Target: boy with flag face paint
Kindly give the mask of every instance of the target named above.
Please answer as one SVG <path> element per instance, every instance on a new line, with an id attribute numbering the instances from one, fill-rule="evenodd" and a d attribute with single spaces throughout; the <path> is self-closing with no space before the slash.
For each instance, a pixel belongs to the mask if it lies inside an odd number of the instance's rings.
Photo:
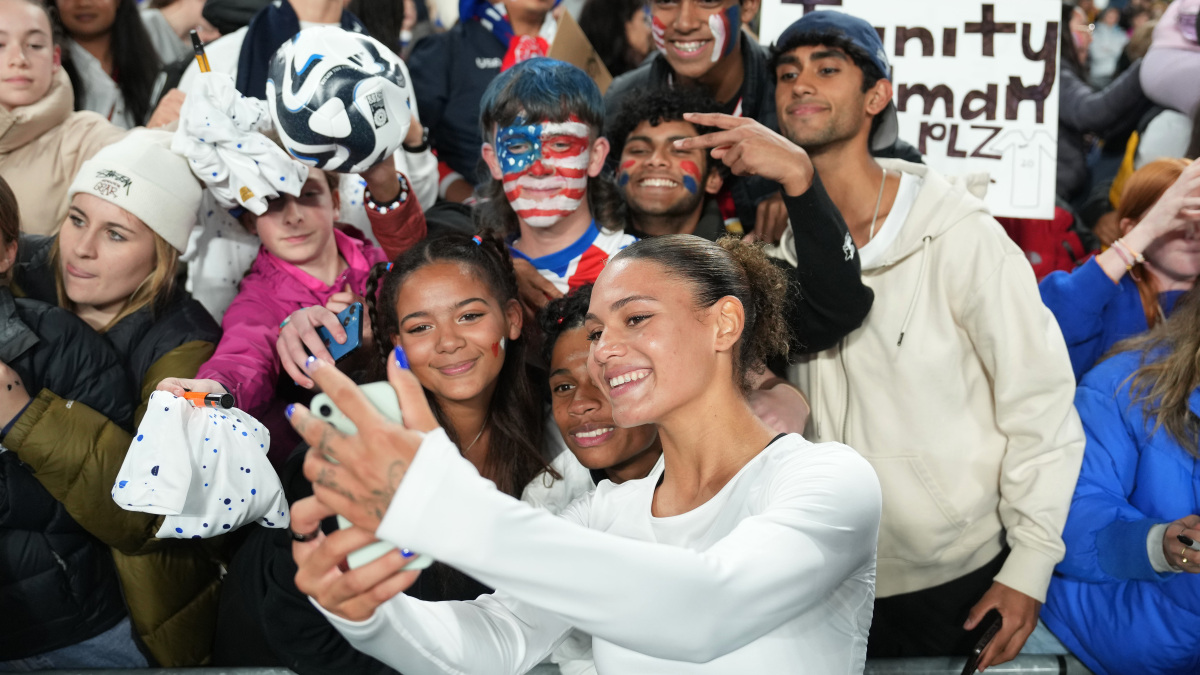
<path id="1" fill-rule="evenodd" d="M 481 150 L 493 181 L 483 189 L 488 200 L 479 206 L 482 225 L 505 231 L 524 289 L 541 289 L 523 293 L 528 304 L 539 308 L 549 299 L 594 281 L 609 257 L 637 239 L 625 233 L 616 215 L 621 198 L 610 183 L 598 178 L 609 151 L 608 141 L 599 135 L 603 119 L 603 103 L 596 85 L 583 71 L 569 64 L 542 57 L 520 63 L 497 77 L 484 94 L 481 109 L 481 125 L 486 140 Z M 544 281 L 529 280 L 530 266 L 537 271 Z"/>
<path id="2" fill-rule="evenodd" d="M 491 140 L 481 150 L 494 179 L 484 190 L 488 199 L 477 207 L 481 225 L 508 232 L 510 249 L 526 306 L 541 309 L 549 300 L 594 282 L 609 257 L 637 239 L 625 231 L 621 202 L 628 195 L 631 212 L 647 234 L 670 234 L 686 230 L 651 228 L 645 196 L 637 191 L 621 193 L 612 183 L 598 177 L 610 149 L 608 140 L 597 135 L 604 112 L 597 88 L 587 75 L 574 66 L 549 59 L 533 59 L 500 75 L 485 93 L 480 125 Z M 786 177 L 793 189 L 785 199 L 785 207 L 802 226 L 793 245 L 801 254 L 789 272 L 789 298 L 785 313 L 793 338 L 793 353 L 804 353 L 827 348 L 860 325 L 872 305 L 873 295 L 861 280 L 857 256 L 844 252 L 849 238 L 844 222 L 804 152 L 764 126 L 754 123 L 743 134 L 755 137 L 754 152 L 782 168 L 770 178 Z M 646 136 L 658 136 L 656 127 L 665 124 L 683 130 L 662 140 L 669 146 L 711 128 L 682 118 L 685 109 L 712 109 L 695 90 L 659 91 L 642 99 L 621 122 L 620 145 L 653 143 L 633 133 L 641 128 Z M 702 151 L 675 150 L 687 156 L 679 163 L 682 173 L 713 188 L 717 159 Z M 687 191 L 687 176 L 681 176 L 682 191 Z M 718 115 L 737 124 L 751 122 Z M 745 174 L 739 166 L 732 173 Z"/>

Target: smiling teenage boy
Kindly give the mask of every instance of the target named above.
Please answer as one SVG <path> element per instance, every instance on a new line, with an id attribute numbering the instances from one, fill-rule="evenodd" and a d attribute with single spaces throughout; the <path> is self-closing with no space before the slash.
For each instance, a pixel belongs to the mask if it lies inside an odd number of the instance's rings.
<path id="1" fill-rule="evenodd" d="M 537 58 L 520 63 L 496 77 L 486 91 L 481 106 L 481 125 L 486 139 L 481 151 L 492 179 L 484 190 L 489 199 L 479 206 L 483 223 L 507 232 L 509 247 L 515 259 L 531 264 L 561 294 L 595 280 L 609 257 L 634 241 L 614 216 L 620 198 L 610 184 L 599 177 L 609 150 L 608 141 L 599 134 L 605 109 L 596 85 L 582 70 L 570 64 L 546 58 Z"/>
<path id="2" fill-rule="evenodd" d="M 807 151 L 847 223 L 861 256 L 863 281 L 874 290 L 876 301 L 864 324 L 833 348 L 803 359 L 792 378 L 811 395 L 813 441 L 844 441 L 871 461 L 881 479 L 884 507 L 879 536 L 875 614 L 867 651 L 872 657 L 967 654 L 986 626 L 983 618 L 993 608 L 1003 617 L 1002 627 L 981 656 L 980 668 L 1013 659 L 1034 629 L 1053 569 L 1065 554 L 1062 533 L 1082 457 L 1085 437 L 1073 405 L 1075 381 L 1059 326 L 1041 301 L 1031 267 L 980 200 L 987 181 L 947 178 L 922 165 L 872 158 L 870 148 L 887 142 L 897 129 L 889 69 L 878 35 L 869 23 L 834 10 L 809 13 L 782 33 L 774 61 L 778 116 L 784 135 Z"/>
<path id="3" fill-rule="evenodd" d="M 715 129 L 696 125 L 683 119 L 686 112 L 707 113 L 717 111 L 717 104 L 694 87 L 661 88 L 629 101 L 614 121 L 609 137 L 618 166 L 616 179 L 627 204 L 629 230 L 639 235 L 692 234 L 714 241 L 727 233 L 716 198 L 724 182 L 720 166 L 704 149 L 682 149 L 674 146 L 674 140 L 693 137 Z"/>

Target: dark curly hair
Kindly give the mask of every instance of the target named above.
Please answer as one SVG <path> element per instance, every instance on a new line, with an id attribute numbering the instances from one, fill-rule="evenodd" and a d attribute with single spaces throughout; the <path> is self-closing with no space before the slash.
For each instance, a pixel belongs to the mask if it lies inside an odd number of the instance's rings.
<path id="1" fill-rule="evenodd" d="M 543 360 L 549 366 L 556 342 L 563 333 L 582 327 L 589 307 L 592 285 L 587 283 L 567 295 L 550 301 L 538 314 L 538 321 L 544 336 L 542 351 Z"/>
<path id="2" fill-rule="evenodd" d="M 615 118 L 608 135 L 614 159 L 619 160 L 629 136 L 644 122 L 649 122 L 653 127 L 665 122 L 684 121 L 683 115 L 690 112 L 699 113 L 720 112 L 720 107 L 706 92 L 695 86 L 659 87 L 637 97 L 630 97 Z M 712 159 L 710 150 L 705 153 L 706 164 L 701 175 L 706 175 L 711 166 L 725 167 Z M 698 136 L 716 131 L 714 127 L 694 125 Z"/>
<path id="3" fill-rule="evenodd" d="M 474 238 L 463 233 L 448 233 L 422 241 L 398 257 L 392 264 L 380 263 L 373 268 L 366 287 L 366 299 L 378 353 L 372 362 L 371 381 L 386 379 L 386 361 L 393 348 L 393 339 L 400 331 L 396 303 L 400 288 L 410 275 L 427 265 L 440 262 L 456 263 L 465 267 L 489 288 L 501 308 L 518 298 L 517 284 L 508 250 L 495 234 L 485 233 Z M 488 412 L 492 430 L 483 475 L 494 482 L 499 490 L 518 498 L 524 488 L 539 473 L 546 471 L 555 479 L 561 478 L 543 459 L 544 423 L 541 399 L 536 395 L 526 369 L 524 340 L 519 338 L 508 344 Z M 453 442 L 462 447 L 462 441 L 448 425 L 436 400 L 427 392 L 432 409 Z"/>
<path id="4" fill-rule="evenodd" d="M 714 243 L 697 236 L 680 234 L 657 236 L 635 242 L 614 256 L 610 263 L 628 259 L 654 261 L 666 274 L 685 280 L 693 286 L 696 308 L 707 309 L 724 297 L 732 296 L 738 299 L 744 308 L 745 320 L 742 334 L 734 350 L 734 378 L 746 394 L 751 390 L 751 375 L 761 373 L 767 361 L 779 356 L 786 356 L 789 348 L 789 331 L 782 315 L 788 278 L 766 257 L 761 244 L 752 244 L 733 237 L 725 237 Z"/>

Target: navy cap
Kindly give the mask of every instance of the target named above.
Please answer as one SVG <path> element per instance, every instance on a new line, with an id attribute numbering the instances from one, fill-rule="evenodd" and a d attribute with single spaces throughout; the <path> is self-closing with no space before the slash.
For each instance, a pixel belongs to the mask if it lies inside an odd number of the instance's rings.
<path id="1" fill-rule="evenodd" d="M 776 41 L 776 47 L 784 48 L 794 39 L 810 35 L 838 35 L 861 49 L 871 60 L 887 80 L 891 80 L 891 68 L 882 41 L 873 26 L 862 19 L 837 10 L 808 11 L 809 12 L 789 26 Z M 898 136 L 897 110 L 892 101 L 878 117 L 879 122 L 872 135 L 870 144 L 871 150 L 882 150 L 890 147 L 895 143 Z"/>

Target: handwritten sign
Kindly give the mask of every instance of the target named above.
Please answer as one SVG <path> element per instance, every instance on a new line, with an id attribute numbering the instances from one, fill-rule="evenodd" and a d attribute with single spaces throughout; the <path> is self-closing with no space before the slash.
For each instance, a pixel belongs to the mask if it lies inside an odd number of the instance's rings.
<path id="1" fill-rule="evenodd" d="M 918 147 L 929 165 L 950 176 L 985 171 L 992 177 L 986 201 L 993 215 L 1045 219 L 1054 216 L 1058 107 L 1059 41 L 1062 35 L 1060 3 L 1043 0 L 995 0 L 991 2 L 935 0 L 763 0 L 761 43 L 772 44 L 789 25 L 810 11 L 843 11 L 867 20 L 879 32 L 893 69 L 894 99 L 898 112 L 900 138 Z"/>

